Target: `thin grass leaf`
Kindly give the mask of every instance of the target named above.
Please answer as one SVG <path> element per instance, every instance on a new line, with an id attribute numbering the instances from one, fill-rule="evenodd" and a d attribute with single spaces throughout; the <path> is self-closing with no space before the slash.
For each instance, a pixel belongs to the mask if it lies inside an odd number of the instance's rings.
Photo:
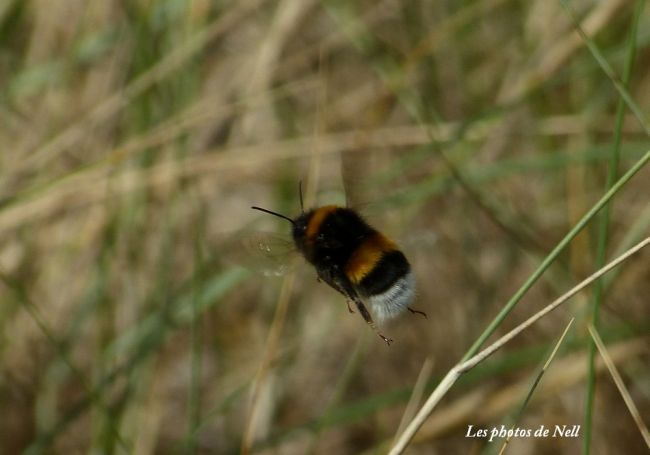
<path id="1" fill-rule="evenodd" d="M 592 341 L 589 346 L 587 389 L 586 391 L 583 440 L 582 454 L 587 455 L 591 454 L 591 447 L 593 420 L 593 409 L 596 383 L 595 360 L 596 346 Z M 618 172 L 625 106 L 624 100 L 620 98 L 617 108 L 614 135 L 614 142 L 609 163 L 605 190 L 609 189 L 615 182 Z M 628 49 L 623 73 L 622 84 L 623 88 L 627 90 L 632 73 L 636 52 L 636 44 L 638 37 L 638 27 L 641 15 L 645 4 L 644 0 L 636 1 L 628 42 Z M 607 203 L 604 208 L 599 218 L 596 257 L 596 266 L 600 267 L 605 263 L 609 237 L 610 214 L 612 203 Z M 605 284 L 604 280 L 598 280 L 594 285 L 594 290 L 592 296 L 591 324 L 598 330 L 600 326 L 600 306 L 602 301 Z"/>
<path id="2" fill-rule="evenodd" d="M 546 372 L 551 363 L 555 357 L 560 347 L 570 328 L 575 320 L 575 318 L 571 318 L 560 337 L 553 348 L 545 363 L 535 377 L 529 389 L 514 418 L 513 424 L 511 426 L 512 430 L 520 422 L 521 418 L 545 372 Z M 508 436 L 503 443 L 498 455 L 503 455 L 512 437 Z"/>

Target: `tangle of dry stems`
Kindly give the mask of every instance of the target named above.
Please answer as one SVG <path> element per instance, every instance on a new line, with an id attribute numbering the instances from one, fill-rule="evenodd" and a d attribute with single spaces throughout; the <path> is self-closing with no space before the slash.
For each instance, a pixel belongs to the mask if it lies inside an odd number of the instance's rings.
<path id="1" fill-rule="evenodd" d="M 403 452 L 416 433 L 438 404 L 462 374 L 468 371 L 494 353 L 533 324 L 567 301 L 577 293 L 596 280 L 631 257 L 642 249 L 650 244 L 650 237 L 648 237 L 597 271 L 560 297 L 500 338 L 492 344 L 464 362 L 459 363 L 450 370 L 434 390 L 420 410 L 390 451 L 388 455 L 399 455 Z"/>

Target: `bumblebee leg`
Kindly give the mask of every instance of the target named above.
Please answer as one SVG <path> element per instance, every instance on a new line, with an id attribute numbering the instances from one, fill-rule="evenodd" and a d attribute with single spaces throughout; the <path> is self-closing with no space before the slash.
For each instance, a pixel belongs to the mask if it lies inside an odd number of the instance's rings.
<path id="1" fill-rule="evenodd" d="M 425 312 L 413 309 L 409 307 L 407 307 L 408 311 L 412 313 L 413 314 L 418 314 L 422 315 L 425 319 L 428 319 L 427 315 Z"/>
<path id="2" fill-rule="evenodd" d="M 354 301 L 359 311 L 366 322 L 377 334 L 381 338 L 389 345 L 393 340 L 388 338 L 378 331 L 372 318 L 370 314 L 361 300 L 355 299 Z"/>
<path id="3" fill-rule="evenodd" d="M 354 312 L 350 306 L 350 300 L 348 299 L 346 299 L 346 302 L 348 310 L 350 313 L 354 313 Z"/>

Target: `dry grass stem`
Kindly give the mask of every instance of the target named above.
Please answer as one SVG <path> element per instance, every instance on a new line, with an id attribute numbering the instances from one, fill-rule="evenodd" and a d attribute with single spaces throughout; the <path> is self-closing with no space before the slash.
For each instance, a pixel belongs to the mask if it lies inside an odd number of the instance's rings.
<path id="1" fill-rule="evenodd" d="M 293 290 L 295 281 L 295 273 L 289 273 L 285 278 L 279 295 L 274 316 L 265 345 L 265 349 L 261 359 L 260 365 L 251 388 L 248 417 L 243 436 L 241 447 L 241 454 L 249 454 L 255 438 L 259 417 L 261 413 L 259 396 L 268 375 L 271 361 L 275 355 L 286 319 Z"/>
<path id="2" fill-rule="evenodd" d="M 425 390 L 426 385 L 430 377 L 433 367 L 433 361 L 431 358 L 427 358 L 424 362 L 417 378 L 410 397 L 407 403 L 394 438 L 393 445 L 404 429 L 407 423 L 412 420 L 416 412 Z"/>
<path id="3" fill-rule="evenodd" d="M 645 442 L 646 446 L 650 449 L 650 433 L 647 426 L 643 420 L 640 413 L 631 396 L 607 349 L 595 328 L 590 324 L 588 329 L 620 393 Z"/>

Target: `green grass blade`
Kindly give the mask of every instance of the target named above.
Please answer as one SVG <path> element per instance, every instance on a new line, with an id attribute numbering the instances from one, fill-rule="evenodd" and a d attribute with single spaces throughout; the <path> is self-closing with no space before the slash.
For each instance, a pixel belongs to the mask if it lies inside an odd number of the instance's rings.
<path id="1" fill-rule="evenodd" d="M 594 42 L 586 35 L 579 22 L 574 11 L 566 0 L 561 0 L 562 5 L 568 13 L 574 22 L 575 27 L 594 58 L 611 81 L 630 110 L 635 116 L 648 136 L 650 136 L 650 124 L 643 111 L 632 98 L 621 79 L 616 74 L 610 65 L 604 57 Z M 640 16 L 638 8 L 634 16 Z"/>
<path id="2" fill-rule="evenodd" d="M 594 217 L 621 189 L 632 177 L 650 161 L 650 150 L 648 150 L 639 161 L 636 162 L 605 194 L 582 218 L 557 245 L 506 304 L 486 329 L 479 337 L 463 357 L 463 361 L 468 359 L 477 353 L 487 338 L 492 335 L 509 313 L 566 247 L 582 230 Z"/>
<path id="3" fill-rule="evenodd" d="M 582 453 L 586 455 L 591 454 L 591 445 L 593 426 L 593 416 L 596 380 L 596 371 L 595 358 L 597 350 L 595 342 L 590 337 L 589 342 L 587 387 L 585 400 L 584 427 Z M 614 140 L 607 175 L 606 190 L 610 189 L 615 182 L 618 171 L 625 107 L 625 102 L 621 97 L 617 107 Z M 641 0 L 636 2 L 628 43 L 628 52 L 626 58 L 622 82 L 623 88 L 627 89 L 632 74 L 632 70 L 636 53 L 636 42 L 638 38 L 638 25 L 646 0 Z M 605 264 L 609 237 L 610 215 L 612 203 L 607 203 L 603 209 L 598 221 L 598 235 L 595 267 L 600 268 Z M 599 278 L 594 284 L 591 306 L 591 323 L 597 331 L 600 326 L 600 306 L 602 301 L 605 281 Z"/>

